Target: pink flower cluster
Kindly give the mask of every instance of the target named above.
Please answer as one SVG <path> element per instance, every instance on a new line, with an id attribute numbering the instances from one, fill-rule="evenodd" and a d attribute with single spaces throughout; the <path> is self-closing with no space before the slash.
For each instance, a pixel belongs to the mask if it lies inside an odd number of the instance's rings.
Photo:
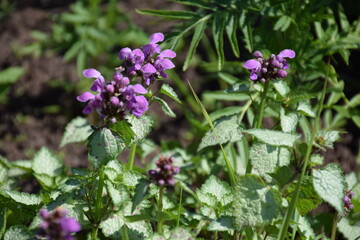
<path id="1" fill-rule="evenodd" d="M 272 54 L 269 59 L 263 59 L 261 51 L 254 51 L 253 56 L 257 59 L 251 59 L 245 62 L 243 65 L 245 68 L 251 70 L 250 80 L 263 83 L 263 82 L 271 80 L 271 79 L 284 78 L 287 76 L 287 72 L 285 70 L 289 68 L 289 64 L 285 58 L 289 58 L 291 59 L 295 57 L 295 51 L 288 49 L 281 51 L 278 55 Z"/>
<path id="2" fill-rule="evenodd" d="M 75 238 L 70 234 L 77 232 L 81 230 L 81 226 L 75 219 L 70 217 L 66 217 L 67 213 L 65 209 L 58 207 L 51 214 L 45 209 L 41 209 L 39 213 L 42 222 L 39 226 L 39 235 L 46 238 L 48 240 L 72 240 Z"/>
<path id="3" fill-rule="evenodd" d="M 147 87 L 157 79 L 167 77 L 164 71 L 176 66 L 169 60 L 176 56 L 176 53 L 168 49 L 162 51 L 158 43 L 164 40 L 164 35 L 161 33 L 155 33 L 150 36 L 150 42 L 141 48 L 134 49 L 126 48 L 121 49 L 119 53 L 119 58 L 123 61 L 121 66 L 116 68 L 113 76 L 113 80 L 107 82 L 99 71 L 95 69 L 87 69 L 83 71 L 83 75 L 88 78 L 93 78 L 95 79 L 90 90 L 96 93 L 87 91 L 78 96 L 77 100 L 81 102 L 88 102 L 87 106 L 83 109 L 83 114 L 88 114 L 93 111 L 97 112 L 104 121 L 114 123 L 118 120 L 122 120 L 126 114 L 131 114 L 138 117 L 148 110 L 148 101 L 144 95 L 148 93 Z M 135 82 L 137 78 L 141 78 L 141 83 Z"/>

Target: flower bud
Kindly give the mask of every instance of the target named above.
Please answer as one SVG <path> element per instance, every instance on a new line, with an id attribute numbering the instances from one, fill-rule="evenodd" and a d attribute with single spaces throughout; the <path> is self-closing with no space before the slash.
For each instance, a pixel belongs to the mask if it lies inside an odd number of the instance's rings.
<path id="1" fill-rule="evenodd" d="M 276 75 L 278 78 L 285 78 L 287 76 L 287 72 L 284 70 L 279 70 Z"/>
<path id="2" fill-rule="evenodd" d="M 259 51 L 255 51 L 253 54 L 254 57 L 257 58 L 262 58 L 262 53 Z"/>

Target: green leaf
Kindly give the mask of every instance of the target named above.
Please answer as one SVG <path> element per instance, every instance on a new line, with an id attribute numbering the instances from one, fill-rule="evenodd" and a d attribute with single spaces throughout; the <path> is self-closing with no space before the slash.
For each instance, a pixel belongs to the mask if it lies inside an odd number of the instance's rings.
<path id="1" fill-rule="evenodd" d="M 210 207 L 223 207 L 228 205 L 232 202 L 233 198 L 233 194 L 231 188 L 227 183 L 220 180 L 216 177 L 212 175 L 206 181 L 201 187 L 201 188 L 196 191 L 198 198 L 203 204 L 205 204 Z"/>
<path id="2" fill-rule="evenodd" d="M 134 133 L 135 133 L 135 137 L 132 143 L 136 143 L 146 138 L 147 136 L 150 132 L 152 128 L 153 124 L 153 120 L 150 116 L 144 115 L 138 118 L 132 115 L 128 115 L 126 118 L 127 120 L 131 125 L 131 127 Z"/>
<path id="3" fill-rule="evenodd" d="M 298 121 L 298 117 L 296 113 L 290 113 L 286 115 L 285 114 L 285 110 L 282 108 L 281 107 L 280 114 L 280 119 L 281 127 L 284 132 L 293 132 L 297 129 L 296 128 Z"/>
<path id="4" fill-rule="evenodd" d="M 354 189 L 352 188 L 356 185 L 357 181 L 356 173 L 354 172 L 352 172 L 346 175 L 345 176 L 346 181 L 347 185 L 347 189 Z"/>
<path id="5" fill-rule="evenodd" d="M 213 10 L 214 6 L 208 2 L 204 2 L 203 0 L 173 0 L 176 2 L 186 5 L 194 6 L 199 8 L 210 9 L 208 10 Z"/>
<path id="6" fill-rule="evenodd" d="M 287 133 L 279 131 L 264 129 L 250 129 L 246 130 L 242 130 L 242 132 L 246 133 L 251 134 L 263 142 L 273 146 L 283 146 L 292 147 L 295 143 L 300 137 L 301 136 L 297 134 Z"/>
<path id="7" fill-rule="evenodd" d="M 10 67 L 0 71 L 0 85 L 5 84 L 12 84 L 19 80 L 22 75 L 25 74 L 25 69 L 21 67 Z"/>
<path id="8" fill-rule="evenodd" d="M 338 229 L 347 239 L 352 240 L 358 239 L 358 238 L 360 235 L 360 221 L 358 221 L 354 224 L 351 224 L 348 218 L 344 217 L 337 223 L 337 227 Z"/>
<path id="9" fill-rule="evenodd" d="M 276 31 L 280 30 L 281 31 L 286 31 L 290 25 L 291 23 L 291 19 L 292 21 L 291 17 L 284 15 L 280 17 L 277 21 L 274 26 L 274 30 Z"/>
<path id="10" fill-rule="evenodd" d="M 281 188 L 282 188 L 287 184 L 288 184 L 291 179 L 291 178 L 293 175 L 293 173 L 291 169 L 287 166 L 283 166 L 277 169 L 272 173 L 268 175 L 272 176 L 280 187 Z"/>
<path id="11" fill-rule="evenodd" d="M 207 92 L 203 93 L 203 96 L 204 100 L 208 100 L 208 99 L 212 101 L 218 100 L 227 101 L 241 101 L 248 100 L 249 97 L 247 92 L 245 93 L 239 92 L 227 93 L 222 90 L 218 90 L 220 91 L 215 91 Z"/>
<path id="12" fill-rule="evenodd" d="M 343 175 L 342 171 L 340 167 L 334 163 L 330 163 L 322 169 L 313 169 L 313 181 L 314 187 L 316 191 L 319 195 L 321 197 L 327 202 L 331 205 L 341 214 L 344 212 L 343 204 L 343 200 L 345 188 L 345 179 Z"/>
<path id="13" fill-rule="evenodd" d="M 227 16 L 226 31 L 227 35 L 234 54 L 237 57 L 239 57 L 240 53 L 238 44 L 236 31 L 238 27 L 238 22 L 239 16 L 234 12 L 230 12 L 228 18 Z"/>
<path id="14" fill-rule="evenodd" d="M 105 164 L 109 161 L 117 158 L 120 153 L 124 150 L 125 144 L 123 140 L 117 134 L 112 132 L 109 128 L 99 128 L 92 133 L 89 137 L 88 150 L 89 148 L 89 159 L 95 167 L 99 167 Z"/>
<path id="15" fill-rule="evenodd" d="M 287 84 L 284 80 L 275 80 L 271 81 L 276 90 L 282 97 L 286 97 L 287 95 L 290 91 L 290 89 Z"/>
<path id="16" fill-rule="evenodd" d="M 153 96 L 152 99 L 160 104 L 165 114 L 171 117 L 176 117 L 176 115 L 175 114 L 164 100 L 155 96 Z"/>
<path id="17" fill-rule="evenodd" d="M 135 134 L 131 128 L 131 124 L 129 122 L 125 121 L 118 121 L 115 123 L 110 125 L 109 127 L 112 131 L 116 133 L 124 140 L 126 145 L 129 146 L 134 138 L 135 136 Z"/>
<path id="18" fill-rule="evenodd" d="M 135 189 L 135 194 L 132 198 L 132 211 L 131 209 L 132 213 L 136 207 L 140 202 L 144 200 L 147 193 L 148 193 L 150 182 L 144 179 L 141 179 L 139 183 L 137 185 Z"/>
<path id="19" fill-rule="evenodd" d="M 15 226 L 11 226 L 6 232 L 4 236 L 4 240 L 28 240 L 32 238 L 33 236 L 29 230 L 23 225 L 13 225 Z"/>
<path id="20" fill-rule="evenodd" d="M 245 227 L 252 227 L 261 226 L 265 225 L 269 223 L 279 215 L 282 204 L 282 200 L 280 192 L 278 190 L 268 187 L 258 176 L 254 175 L 244 175 L 246 176 L 241 176 L 235 189 L 233 205 L 234 217 L 234 224 L 237 230 L 243 229 Z"/>
<path id="21" fill-rule="evenodd" d="M 199 14 L 193 12 L 187 11 L 177 11 L 159 10 L 145 9 L 139 10 L 141 9 L 136 9 L 137 13 L 141 14 L 157 16 L 170 19 L 190 20 L 191 20 L 199 18 Z"/>
<path id="22" fill-rule="evenodd" d="M 313 239 L 315 238 L 315 234 L 314 231 L 311 226 L 309 222 L 305 217 L 301 216 L 300 215 L 298 222 L 298 227 L 301 233 L 305 238 L 306 239 Z"/>
<path id="23" fill-rule="evenodd" d="M 218 77 L 226 82 L 230 84 L 235 84 L 239 82 L 240 80 L 240 79 L 230 74 L 223 72 L 218 72 Z"/>
<path id="24" fill-rule="evenodd" d="M 123 184 L 129 187 L 137 187 L 135 186 L 139 184 L 138 183 L 145 177 L 143 175 L 135 171 L 129 170 L 125 171 L 124 170 L 123 177 Z"/>
<path id="25" fill-rule="evenodd" d="M 66 62 L 71 60 L 75 58 L 80 50 L 83 46 L 83 43 L 81 41 L 77 41 L 79 42 L 74 43 L 65 53 L 63 57 L 63 60 Z"/>
<path id="26" fill-rule="evenodd" d="M 220 118 L 229 116 L 241 113 L 243 109 L 242 107 L 236 106 L 229 106 L 231 107 L 227 107 L 221 108 L 209 114 L 210 117 L 212 121 L 214 121 Z"/>
<path id="27" fill-rule="evenodd" d="M 324 159 L 324 157 L 322 155 L 318 154 L 312 154 L 310 157 L 310 161 L 309 166 L 312 167 L 316 166 L 323 165 Z"/>
<path id="28" fill-rule="evenodd" d="M 246 84 L 240 83 L 236 83 L 234 84 L 224 91 L 227 93 L 233 93 L 235 92 L 240 93 L 238 92 L 243 93 L 249 93 L 249 86 Z"/>
<path id="29" fill-rule="evenodd" d="M 26 193 L 25 192 L 21 192 L 10 190 L 0 190 L 0 196 L 2 196 L 15 202 L 21 204 L 28 206 L 35 206 L 39 205 L 42 201 L 41 197 L 39 195 Z"/>
<path id="30" fill-rule="evenodd" d="M 90 135 L 93 131 L 88 123 L 86 118 L 80 117 L 78 117 L 74 119 L 69 123 L 68 123 L 65 129 L 65 132 L 62 138 L 60 145 L 60 148 L 69 143 L 80 142 L 81 142 L 85 141 Z"/>
<path id="31" fill-rule="evenodd" d="M 305 101 L 300 101 L 298 105 L 297 110 L 298 111 L 307 116 L 315 118 L 316 116 L 315 112 L 312 109 L 310 104 Z"/>
<path id="32" fill-rule="evenodd" d="M 353 97 L 351 99 L 348 104 L 348 106 L 354 108 L 358 106 L 359 104 L 360 106 L 360 94 L 358 94 Z"/>
<path id="33" fill-rule="evenodd" d="M 218 56 L 218 70 L 219 72 L 222 68 L 224 63 L 224 58 L 223 39 L 223 33 L 226 22 L 225 21 L 225 17 L 226 15 L 221 12 L 216 14 L 215 14 L 213 22 L 213 36 L 215 48 Z"/>
<path id="34" fill-rule="evenodd" d="M 173 88 L 170 85 L 166 84 L 162 84 L 161 88 L 160 88 L 159 92 L 166 95 L 177 102 L 181 104 L 181 102 Z"/>
<path id="35" fill-rule="evenodd" d="M 107 191 L 111 198 L 115 206 L 120 207 L 128 201 L 130 200 L 130 197 L 128 192 L 125 186 L 121 185 L 116 185 L 115 187 L 113 183 L 109 181 L 105 181 Z"/>
<path id="36" fill-rule="evenodd" d="M 128 215 L 129 207 L 123 211 L 118 212 L 111 214 L 109 218 L 99 224 L 105 237 L 109 237 L 112 239 L 122 239 L 121 235 L 123 231 L 128 231 L 129 239 L 134 240 L 142 240 L 148 237 L 152 234 L 152 229 L 150 223 L 144 221 L 130 222 L 126 221 L 126 216 Z M 123 229 L 126 227 L 128 229 Z"/>
<path id="37" fill-rule="evenodd" d="M 185 71 L 189 66 L 197 47 L 201 39 L 206 28 L 208 18 L 201 18 L 204 20 L 196 22 L 196 27 L 194 31 L 194 33 L 189 49 L 186 59 L 183 66 L 183 71 Z"/>
<path id="38" fill-rule="evenodd" d="M 42 147 L 35 155 L 32 161 L 32 170 L 34 171 L 34 175 L 37 179 L 43 186 L 48 188 L 52 188 L 52 189 L 57 187 L 62 178 L 61 176 L 64 172 L 64 166 L 62 162 L 46 147 Z"/>
<path id="39" fill-rule="evenodd" d="M 196 239 L 193 233 L 188 229 L 182 227 L 178 227 L 178 228 L 173 229 L 170 234 L 169 240 L 185 240 L 183 239 L 190 240 L 194 240 Z"/>
<path id="40" fill-rule="evenodd" d="M 326 147 L 333 148 L 333 142 L 335 142 L 340 139 L 340 134 L 339 136 L 340 131 L 330 130 L 326 131 L 326 130 L 324 131 L 320 131 L 316 133 L 316 142 L 322 146 Z"/>
<path id="41" fill-rule="evenodd" d="M 254 169 L 256 169 L 260 175 L 264 177 L 268 181 L 270 181 L 269 177 L 266 173 L 273 173 L 276 169 L 278 167 L 289 165 L 290 161 L 291 155 L 290 151 L 286 148 L 270 146 L 270 145 L 262 143 L 256 143 L 249 149 L 249 156 Z"/>
<path id="42" fill-rule="evenodd" d="M 313 186 L 313 182 L 311 177 L 305 177 L 302 182 L 298 198 L 296 202 L 295 206 L 301 215 L 304 216 L 310 211 L 314 209 L 321 203 L 322 203 L 322 200 L 318 195 Z M 287 200 L 290 202 L 296 187 L 296 182 L 293 182 L 289 187 L 287 190 L 288 192 L 287 196 Z"/>
<path id="43" fill-rule="evenodd" d="M 110 160 L 104 167 L 104 173 L 110 181 L 115 182 L 115 180 L 120 176 L 118 175 L 122 175 L 123 171 L 122 166 L 119 162 L 120 161 L 114 160 Z"/>
<path id="44" fill-rule="evenodd" d="M 222 217 L 212 221 L 209 225 L 207 229 L 209 231 L 229 231 L 234 230 L 233 221 L 234 220 L 230 217 L 228 216 L 224 216 Z"/>
<path id="45" fill-rule="evenodd" d="M 198 151 L 199 151 L 206 147 L 221 144 L 228 142 L 234 142 L 239 141 L 242 137 L 241 129 L 238 123 L 237 124 L 238 119 L 238 115 L 231 115 L 233 116 L 223 117 L 215 121 L 214 124 L 216 135 L 212 129 L 207 132 L 201 141 L 200 146 L 199 144 Z"/>

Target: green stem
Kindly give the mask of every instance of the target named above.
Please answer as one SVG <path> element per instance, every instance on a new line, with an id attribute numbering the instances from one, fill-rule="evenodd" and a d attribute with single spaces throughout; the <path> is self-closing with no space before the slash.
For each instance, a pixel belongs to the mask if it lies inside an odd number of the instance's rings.
<path id="1" fill-rule="evenodd" d="M 133 169 L 134 164 L 135 160 L 135 156 L 137 145 L 135 142 L 131 147 L 130 150 L 128 165 L 128 169 L 131 170 Z"/>
<path id="2" fill-rule="evenodd" d="M 91 240 L 97 240 L 98 227 L 97 226 L 92 228 L 91 236 Z"/>
<path id="3" fill-rule="evenodd" d="M 162 218 L 161 214 L 162 216 L 163 202 L 163 195 L 164 187 L 161 186 L 159 191 L 158 208 L 158 222 L 157 229 L 158 233 L 162 234 L 163 230 L 162 228 L 163 222 Z"/>
<path id="4" fill-rule="evenodd" d="M 337 222 L 338 214 L 336 213 L 334 217 L 333 223 L 331 236 L 331 240 L 335 240 L 336 239 L 337 227 Z"/>
<path id="5" fill-rule="evenodd" d="M 308 145 L 303 166 L 302 169 L 301 174 L 296 185 L 296 187 L 292 197 L 291 202 L 287 211 L 280 230 L 277 240 L 284 240 L 288 229 L 289 223 L 294 211 L 296 202 L 300 191 L 301 184 L 305 174 L 308 163 L 308 162 L 312 149 L 315 138 L 316 130 L 319 125 L 320 127 L 320 117 L 324 102 L 326 92 L 327 84 L 327 79 L 325 79 L 325 81 L 323 89 L 321 98 L 319 102 L 319 107 L 317 110 L 317 114 L 314 125 L 312 131 L 310 141 Z"/>
<path id="6" fill-rule="evenodd" d="M 265 105 L 266 101 L 266 97 L 268 89 L 269 89 L 269 85 L 270 81 L 266 81 L 264 85 L 264 89 L 261 95 L 261 99 L 259 112 L 257 118 L 256 124 L 256 128 L 261 128 L 262 126 L 262 122 L 264 114 Z"/>
<path id="7" fill-rule="evenodd" d="M 217 240 L 218 238 L 218 233 L 219 232 L 215 231 L 213 237 L 214 240 Z"/>
<path id="8" fill-rule="evenodd" d="M 102 195 L 104 184 L 104 172 L 103 168 L 100 168 L 99 173 L 99 177 L 97 193 L 96 200 L 95 217 L 96 224 L 98 224 L 100 222 L 101 218 L 100 216 L 102 204 Z"/>
<path id="9" fill-rule="evenodd" d="M 180 227 L 179 226 L 181 211 L 182 199 L 183 189 L 180 185 L 180 197 L 178 210 L 178 214 L 177 218 L 176 227 Z"/>

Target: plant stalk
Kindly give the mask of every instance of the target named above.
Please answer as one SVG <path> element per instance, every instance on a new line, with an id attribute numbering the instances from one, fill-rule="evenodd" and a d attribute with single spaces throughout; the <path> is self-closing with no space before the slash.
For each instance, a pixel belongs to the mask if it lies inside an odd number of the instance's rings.
<path id="1" fill-rule="evenodd" d="M 337 228 L 337 224 L 338 214 L 336 213 L 334 217 L 333 223 L 331 236 L 331 240 L 335 240 L 336 238 Z"/>
<path id="2" fill-rule="evenodd" d="M 95 228 L 94 226 L 92 229 L 91 236 L 91 240 L 97 240 L 98 228 L 97 224 Z"/>
<path id="3" fill-rule="evenodd" d="M 131 147 L 130 150 L 128 165 L 128 169 L 131 170 L 133 170 L 133 168 L 135 160 L 135 156 L 137 145 L 135 142 Z"/>
<path id="4" fill-rule="evenodd" d="M 158 222 L 157 229 L 158 233 L 162 234 L 163 230 L 163 228 L 162 230 L 163 220 L 161 218 L 163 206 L 163 197 L 164 187 L 161 186 L 159 191 L 158 208 Z"/>
<path id="5" fill-rule="evenodd" d="M 95 217 L 96 224 L 98 224 L 99 223 L 101 219 L 100 215 L 102 206 L 102 195 L 104 184 L 104 169 L 101 167 L 99 171 L 99 177 L 97 193 L 96 200 Z"/>
<path id="6" fill-rule="evenodd" d="M 319 102 L 319 107 L 317 110 L 317 114 L 314 125 L 312 131 L 310 141 L 308 144 L 304 162 L 302 169 L 301 174 L 296 185 L 296 187 L 292 197 L 291 202 L 287 211 L 280 230 L 277 240 L 284 240 L 287 233 L 288 225 L 289 227 L 290 218 L 292 217 L 295 207 L 296 202 L 300 191 L 301 184 L 305 174 L 308 163 L 308 162 L 312 149 L 315 138 L 316 130 L 318 129 L 316 128 L 320 126 L 320 117 L 325 97 L 327 85 L 327 79 L 325 79 L 324 87 L 323 88 L 321 98 Z"/>

